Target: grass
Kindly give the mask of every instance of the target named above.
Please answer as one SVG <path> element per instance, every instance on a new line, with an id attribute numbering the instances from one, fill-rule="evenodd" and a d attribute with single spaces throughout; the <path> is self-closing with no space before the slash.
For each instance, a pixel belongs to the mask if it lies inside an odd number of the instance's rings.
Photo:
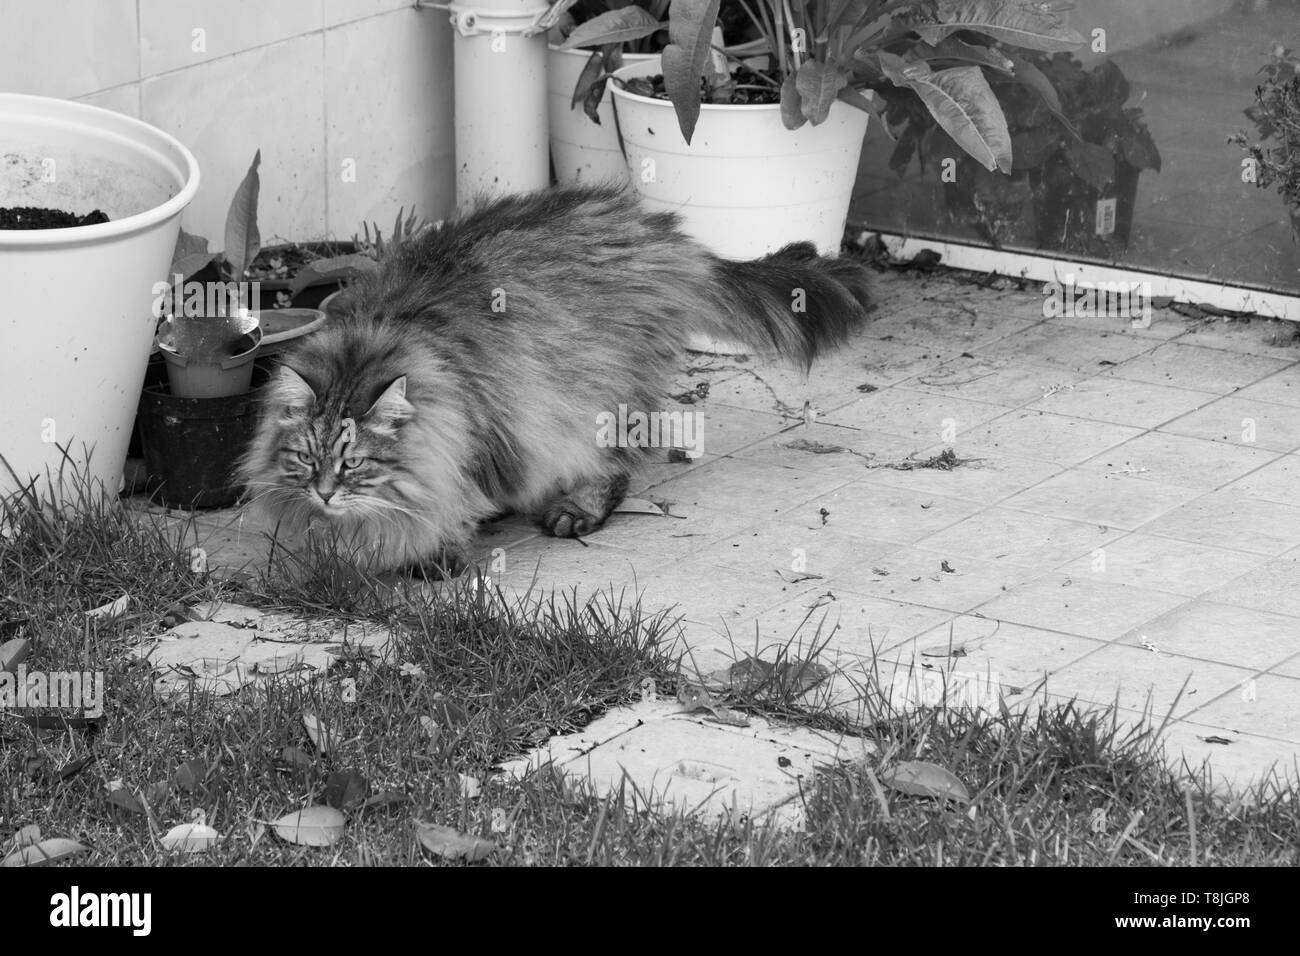
<path id="1" fill-rule="evenodd" d="M 394 588 L 322 550 L 293 555 L 281 551 L 253 580 L 221 581 L 191 568 L 193 528 L 140 519 L 109 505 L 76 517 L 37 517 L 10 501 L 0 513 L 1 640 L 27 639 L 29 669 L 98 669 L 107 675 L 106 712 L 95 723 L 55 720 L 38 727 L 22 712 L 0 712 L 0 841 L 7 852 L 18 829 L 36 823 L 46 837 L 72 837 L 89 849 L 73 861 L 93 865 L 354 865 L 443 863 L 418 840 L 415 821 L 444 825 L 495 843 L 489 862 L 508 865 L 580 865 L 1297 864 L 1300 815 L 1294 779 L 1275 776 L 1236 796 L 1220 794 L 1207 774 L 1170 770 L 1149 727 L 1121 728 L 1110 713 L 1063 707 L 995 714 L 937 707 L 906 713 L 890 711 L 880 694 L 864 688 L 867 718 L 852 728 L 841 713 L 809 706 L 800 664 L 816 657 L 823 640 L 768 651 L 724 697 L 729 708 L 867 736 L 878 754 L 822 772 L 803 797 L 804 829 L 784 829 L 738 816 L 712 820 L 651 812 L 653 798 L 626 779 L 621 793 L 603 796 L 547 770 L 520 780 L 498 780 L 491 771 L 502 762 L 635 696 L 648 676 L 665 696 L 676 692 L 671 620 L 611 593 L 584 602 L 565 594 L 509 600 L 471 576 L 430 592 Z M 223 698 L 197 692 L 171 700 L 156 694 L 150 669 L 128 654 L 141 635 L 160 632 L 170 609 L 215 597 L 334 618 L 383 622 L 396 634 L 392 658 L 346 656 L 325 676 L 300 684 L 271 680 Z M 277 838 L 266 825 L 287 813 L 330 800 L 344 808 L 343 834 L 329 847 L 302 846 Z M 947 801 L 886 789 L 887 771 L 902 760 L 938 764 L 961 780 L 971 799 Z M 161 835 L 200 814 L 224 839 L 204 855 L 182 855 L 162 847 Z M 132 603 L 121 618 L 89 620 L 84 612 L 128 594 Z M 312 741 L 304 715 L 326 730 L 324 749 Z M 109 796 L 116 783 L 132 797 Z"/>

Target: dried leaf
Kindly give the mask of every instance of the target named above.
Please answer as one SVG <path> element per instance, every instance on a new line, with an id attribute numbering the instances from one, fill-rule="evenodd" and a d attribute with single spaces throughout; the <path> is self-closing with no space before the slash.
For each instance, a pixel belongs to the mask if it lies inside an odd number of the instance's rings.
<path id="1" fill-rule="evenodd" d="M 312 712 L 303 712 L 302 721 L 310 739 L 321 754 L 326 754 L 331 751 L 337 739 L 332 730 Z"/>
<path id="2" fill-rule="evenodd" d="M 325 789 L 325 798 L 329 806 L 342 810 L 364 800 L 369 790 L 369 783 L 365 777 L 354 771 L 339 771 L 329 774 Z"/>
<path id="3" fill-rule="evenodd" d="M 144 815 L 146 811 L 143 805 L 137 797 L 124 788 L 114 790 L 108 794 L 107 800 L 109 804 L 131 813 Z"/>
<path id="4" fill-rule="evenodd" d="M 1223 745 L 1229 745 L 1235 742 L 1230 739 L 1215 735 L 1208 735 L 1210 736 L 1200 737 L 1201 740 L 1207 743 Z"/>
<path id="5" fill-rule="evenodd" d="M 943 658 L 952 657 L 963 657 L 968 655 L 963 645 L 942 644 L 929 647 L 921 651 L 922 656 L 929 657 Z"/>
<path id="6" fill-rule="evenodd" d="M 290 770 L 305 774 L 312 772 L 315 768 L 315 761 L 313 757 L 298 747 L 286 746 L 279 755 L 279 761 Z"/>
<path id="7" fill-rule="evenodd" d="M 8 855 L 0 863 L 0 867 L 23 867 L 40 866 L 86 852 L 88 848 L 75 840 L 63 838 L 50 838 L 31 845 L 24 846 Z"/>
<path id="8" fill-rule="evenodd" d="M 500 849 L 495 843 L 448 827 L 416 821 L 417 836 L 421 844 L 435 854 L 448 859 L 464 859 L 471 862 L 482 861 Z"/>
<path id="9" fill-rule="evenodd" d="M 192 792 L 202 787 L 206 776 L 206 766 L 200 758 L 192 758 L 180 765 L 174 773 L 172 779 L 173 784 L 183 791 Z"/>
<path id="10" fill-rule="evenodd" d="M 966 803 L 970 801 L 969 793 L 961 781 L 946 769 L 928 761 L 904 761 L 880 773 L 880 780 L 892 789 L 912 795 L 951 799 Z"/>
<path id="11" fill-rule="evenodd" d="M 315 846 L 328 846 L 338 841 L 343 834 L 345 826 L 345 818 L 339 810 L 329 806 L 314 805 L 296 812 L 285 815 L 272 824 L 277 835 L 284 840 L 300 845 Z"/>
<path id="12" fill-rule="evenodd" d="M 459 775 L 461 794 L 466 799 L 476 799 L 480 796 L 481 790 L 481 783 L 478 778 L 461 773 Z"/>
<path id="13" fill-rule="evenodd" d="M 85 616 L 92 620 L 112 620 L 124 614 L 130 605 L 130 596 L 125 593 L 114 601 L 85 612 Z"/>
<path id="14" fill-rule="evenodd" d="M 170 829 L 159 841 L 165 849 L 178 850 L 184 853 L 199 853 L 204 852 L 221 840 L 220 833 L 200 821 L 178 825 Z"/>
<path id="15" fill-rule="evenodd" d="M 30 824 L 19 829 L 14 836 L 14 842 L 16 847 L 21 847 L 34 845 L 41 842 L 41 830 L 38 824 Z"/>
<path id="16" fill-rule="evenodd" d="M 0 644 L 0 671 L 15 672 L 18 665 L 25 661 L 30 654 L 31 644 L 28 639 L 16 638 Z"/>
<path id="17" fill-rule="evenodd" d="M 407 802 L 408 798 L 404 793 L 392 790 L 384 790 L 367 798 L 362 804 L 362 808 L 368 808 L 386 806 L 403 803 Z"/>

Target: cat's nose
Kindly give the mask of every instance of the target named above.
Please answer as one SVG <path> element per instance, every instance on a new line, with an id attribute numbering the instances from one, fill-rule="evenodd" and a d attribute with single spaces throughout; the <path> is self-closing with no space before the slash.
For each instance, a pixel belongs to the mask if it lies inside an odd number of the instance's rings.
<path id="1" fill-rule="evenodd" d="M 335 493 L 336 489 L 325 490 L 318 488 L 317 492 L 323 503 L 328 503 Z"/>

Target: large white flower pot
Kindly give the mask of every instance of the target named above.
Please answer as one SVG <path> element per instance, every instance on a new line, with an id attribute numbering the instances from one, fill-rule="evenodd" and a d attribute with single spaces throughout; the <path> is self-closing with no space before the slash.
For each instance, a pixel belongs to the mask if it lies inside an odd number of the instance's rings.
<path id="1" fill-rule="evenodd" d="M 0 230 L 0 451 L 9 467 L 0 464 L 0 497 L 24 487 L 60 503 L 77 504 L 88 489 L 96 496 L 117 494 L 155 330 L 153 285 L 166 278 L 184 208 L 197 192 L 200 171 L 192 154 L 174 138 L 149 125 L 114 112 L 57 99 L 0 93 L 0 207 L 45 207 L 83 214 L 99 208 L 112 220 L 98 225 L 48 230 Z"/>
<path id="2" fill-rule="evenodd" d="M 591 54 L 588 50 L 563 51 L 551 44 L 548 54 L 548 101 L 551 156 L 557 181 L 564 184 L 627 180 L 627 167 L 619 140 L 611 95 L 608 88 L 597 110 L 601 121 L 598 126 L 587 116 L 581 103 L 571 107 L 574 87 Z M 624 64 L 652 61 L 657 64 L 660 55 L 623 53 Z"/>

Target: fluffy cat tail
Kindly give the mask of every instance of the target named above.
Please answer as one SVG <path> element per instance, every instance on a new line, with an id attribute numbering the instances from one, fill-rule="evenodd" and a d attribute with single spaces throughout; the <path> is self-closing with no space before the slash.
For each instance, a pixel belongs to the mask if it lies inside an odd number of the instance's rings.
<path id="1" fill-rule="evenodd" d="M 759 259 L 748 261 L 715 260 L 716 295 L 714 314 L 704 317 L 702 330 L 721 338 L 736 339 L 758 351 L 773 352 L 807 369 L 815 357 L 842 343 L 855 328 L 866 321 L 868 304 L 867 269 L 863 264 L 850 259 L 832 259 L 819 256 L 811 242 L 797 242 Z"/>

